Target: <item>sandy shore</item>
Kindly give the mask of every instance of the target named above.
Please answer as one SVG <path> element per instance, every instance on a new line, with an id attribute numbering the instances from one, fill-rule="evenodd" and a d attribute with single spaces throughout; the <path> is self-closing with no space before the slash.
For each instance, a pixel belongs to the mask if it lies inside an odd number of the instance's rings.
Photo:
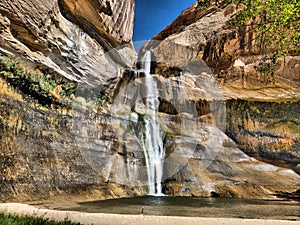
<path id="1" fill-rule="evenodd" d="M 278 224 L 300 225 L 300 221 L 293 221 L 271 220 L 244 219 L 226 218 L 210 218 L 188 217 L 179 217 L 157 216 L 129 215 L 108 214 L 98 213 L 88 213 L 69 211 L 61 211 L 45 209 L 32 206 L 24 204 L 14 203 L 4 203 L 0 205 L 0 211 L 6 213 L 22 215 L 26 214 L 27 215 L 52 219 L 60 221 L 61 220 L 67 219 L 75 222 L 79 222 L 83 224 L 106 225 L 151 225 L 158 224 L 185 225 L 189 224 L 194 225 L 198 224 L 205 225 L 224 225 L 222 224 L 231 225 L 280 225 Z"/>

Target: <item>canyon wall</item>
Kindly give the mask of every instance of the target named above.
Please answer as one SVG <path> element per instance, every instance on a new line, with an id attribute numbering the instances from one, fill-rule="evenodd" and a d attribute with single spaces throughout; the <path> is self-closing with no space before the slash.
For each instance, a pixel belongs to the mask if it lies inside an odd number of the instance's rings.
<path id="1" fill-rule="evenodd" d="M 123 59 L 123 55 L 134 55 L 134 51 L 130 44 L 122 50 L 127 53 L 122 55 L 122 51 L 105 54 L 107 52 L 123 44 L 130 43 L 133 31 L 134 9 L 134 1 L 75 1 L 53 0 L 45 2 L 33 1 L 20 0 L 16 1 L 1 1 L 0 5 L 1 43 L 1 51 L 27 60 L 35 64 L 39 64 L 59 73 L 69 79 L 87 83 L 95 82 L 102 84 L 108 79 L 116 76 L 119 72 L 119 66 L 132 66 L 130 60 Z"/>
<path id="2" fill-rule="evenodd" d="M 126 191 L 121 185 L 110 183 L 93 170 L 93 169 L 83 156 L 77 144 L 84 145 L 87 141 L 75 142 L 73 123 L 72 101 L 76 94 L 75 89 L 79 86 L 87 85 L 86 90 L 103 87 L 109 79 L 113 80 L 122 75 L 123 68 L 132 67 L 136 53 L 133 49 L 131 42 L 133 31 L 134 9 L 135 2 L 131 0 L 127 1 L 71 1 L 57 0 L 43 1 L 20 0 L 16 1 L 0 1 L 0 35 L 1 69 L 0 112 L 1 186 L 1 201 L 12 200 L 32 201 L 39 199 L 48 199 L 57 196 L 71 195 L 78 196 L 83 199 L 93 196 L 97 198 L 117 197 L 131 195 L 134 191 L 130 189 Z M 104 139 L 114 139 L 108 134 L 114 132 L 111 126 L 106 133 L 105 126 L 98 125 L 103 135 L 100 149 L 107 154 L 111 152 Z M 145 190 L 136 190 L 137 193 L 143 194 Z"/>
<path id="3" fill-rule="evenodd" d="M 299 120 L 300 76 L 299 72 L 300 58 L 296 54 L 279 59 L 272 75 L 260 72 L 256 69 L 264 63 L 263 56 L 260 52 L 259 47 L 252 38 L 251 27 L 241 32 L 233 28 L 229 23 L 239 8 L 233 4 L 226 4 L 214 5 L 205 10 L 197 10 L 197 3 L 185 11 L 172 23 L 157 35 L 148 43 L 148 47 L 152 48 L 157 61 L 158 67 L 156 71 L 163 74 L 169 71 L 168 67 L 173 69 L 180 68 L 187 71 L 191 62 L 200 61 L 209 67 L 214 75 L 214 79 L 220 83 L 219 95 L 215 97 L 218 101 L 221 95 L 227 109 L 226 114 L 227 119 L 226 134 L 233 138 L 246 153 L 268 162 L 297 170 L 296 166 L 299 162 Z M 200 85 L 195 84 L 187 88 L 187 92 L 192 92 Z M 198 66 L 198 72 L 205 71 L 203 66 Z M 204 100 L 202 96 L 198 95 L 198 99 L 194 97 L 196 101 Z"/>
<path id="4" fill-rule="evenodd" d="M 235 4 L 225 4 L 213 5 L 206 9 L 198 10 L 196 2 L 193 6 L 183 12 L 177 19 L 158 34 L 143 48 L 151 50 L 156 60 L 156 72 L 165 77 L 177 77 L 183 74 L 186 94 L 198 105 L 197 109 L 200 116 L 200 120 L 222 129 L 236 144 L 236 146 L 227 146 L 229 142 L 224 140 L 222 147 L 217 147 L 218 140 L 201 147 L 202 157 L 191 154 L 191 159 L 180 172 L 165 181 L 166 193 L 196 195 L 200 192 L 205 195 L 209 189 L 217 195 L 226 196 L 226 190 L 228 196 L 239 196 L 244 191 L 238 190 L 243 184 L 231 185 L 224 181 L 218 182 L 220 178 L 230 174 L 234 177 L 238 170 L 233 168 L 240 163 L 233 163 L 235 154 L 232 148 L 224 150 L 228 147 L 237 147 L 249 156 L 274 165 L 292 169 L 299 173 L 300 152 L 299 147 L 299 119 L 300 81 L 299 72 L 300 58 L 296 55 L 292 55 L 279 59 L 273 74 L 264 74 L 257 69 L 265 63 L 259 47 L 253 39 L 254 35 L 250 27 L 240 30 L 235 30 L 229 23 L 239 9 Z M 255 187 L 267 185 L 266 189 L 273 187 L 279 188 L 281 184 L 268 184 L 267 170 L 262 169 L 260 175 L 254 175 L 258 182 L 247 179 L 247 193 L 252 192 L 259 196 L 259 192 Z M 209 153 L 216 157 L 202 174 L 201 170 L 201 160 L 205 154 L 210 159 Z M 203 75 L 198 79 L 198 75 L 208 73 L 211 79 L 220 85 L 215 86 L 203 79 Z M 224 103 L 226 110 L 219 110 Z M 192 77 L 186 74 L 194 70 Z M 259 176 L 265 176 L 264 180 L 260 180 Z M 254 174 L 249 170 L 246 174 Z M 275 178 L 276 182 L 283 178 Z M 214 149 L 220 149 L 217 154 Z M 243 181 L 241 177 L 235 180 Z M 244 178 L 248 176 L 242 172 Z M 243 172 L 248 171 L 244 167 Z M 239 165 L 241 169 L 244 165 Z"/>
<path id="5" fill-rule="evenodd" d="M 145 130 L 142 118 L 145 111 L 144 100 L 143 71 L 133 71 L 132 67 L 137 56 L 131 44 L 134 1 L 91 1 L 55 0 L 44 2 L 19 0 L 11 2 L 3 0 L 0 4 L 0 70 L 0 149 L 1 201 L 37 201 L 73 199 L 80 200 L 112 198 L 147 194 L 147 175 L 144 152 L 141 147 Z M 273 77 L 265 77 L 254 70 L 262 55 L 256 54 L 255 45 L 242 47 L 248 36 L 238 32 L 226 24 L 236 13 L 236 5 L 213 6 L 205 10 L 196 10 L 195 3 L 149 43 L 152 51 L 152 71 L 159 87 L 160 101 L 158 118 L 164 134 L 163 140 L 166 150 L 166 159 L 164 165 L 163 192 L 171 195 L 270 198 L 279 192 L 292 192 L 299 188 L 300 178 L 296 172 L 299 161 L 299 56 L 290 56 L 282 60 Z"/>

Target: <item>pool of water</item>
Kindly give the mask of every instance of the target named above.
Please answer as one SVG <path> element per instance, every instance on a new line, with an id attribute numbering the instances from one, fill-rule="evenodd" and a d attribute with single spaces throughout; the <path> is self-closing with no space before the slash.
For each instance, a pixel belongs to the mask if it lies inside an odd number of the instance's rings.
<path id="1" fill-rule="evenodd" d="M 143 208 L 143 210 L 145 215 L 171 216 L 206 217 L 244 218 L 257 219 L 272 219 L 295 220 L 300 220 L 300 202 L 296 201 L 280 200 L 254 200 L 225 198 L 209 198 L 187 197 L 176 197 L 164 196 L 160 197 L 154 196 L 144 196 L 142 197 L 126 198 L 89 202 L 79 203 L 79 206 L 72 208 L 67 208 L 63 209 L 93 213 L 133 214 L 141 214 Z"/>

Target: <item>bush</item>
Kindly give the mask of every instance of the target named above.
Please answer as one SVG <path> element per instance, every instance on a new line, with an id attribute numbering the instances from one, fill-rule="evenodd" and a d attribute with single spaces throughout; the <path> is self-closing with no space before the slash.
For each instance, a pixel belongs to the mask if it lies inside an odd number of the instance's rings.
<path id="1" fill-rule="evenodd" d="M 0 213 L 0 225 L 80 225 L 80 223 L 74 223 L 68 220 L 65 220 L 60 222 L 56 222 L 52 220 L 40 218 L 36 217 L 38 218 L 27 216 L 22 216 L 10 215 L 6 215 L 2 213 Z"/>
<path id="2" fill-rule="evenodd" d="M 60 75 L 46 70 L 42 71 L 36 68 L 34 69 L 24 65 L 14 58 L 0 55 L 0 77 L 4 78 L 9 85 L 20 91 L 26 95 L 31 97 L 36 100 L 42 105 L 49 106 L 53 104 L 63 106 L 68 106 L 70 99 L 73 95 L 77 86 L 77 83 L 64 78 Z"/>

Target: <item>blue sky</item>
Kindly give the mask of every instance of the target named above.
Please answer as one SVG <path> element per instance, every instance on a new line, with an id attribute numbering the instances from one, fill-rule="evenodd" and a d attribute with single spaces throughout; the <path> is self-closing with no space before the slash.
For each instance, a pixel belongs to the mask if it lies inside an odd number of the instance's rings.
<path id="1" fill-rule="evenodd" d="M 135 17 L 135 23 L 133 41 L 138 41 L 149 40 L 158 33 L 170 23 L 180 15 L 181 11 L 187 8 L 193 4 L 197 0 L 136 0 Z"/>

